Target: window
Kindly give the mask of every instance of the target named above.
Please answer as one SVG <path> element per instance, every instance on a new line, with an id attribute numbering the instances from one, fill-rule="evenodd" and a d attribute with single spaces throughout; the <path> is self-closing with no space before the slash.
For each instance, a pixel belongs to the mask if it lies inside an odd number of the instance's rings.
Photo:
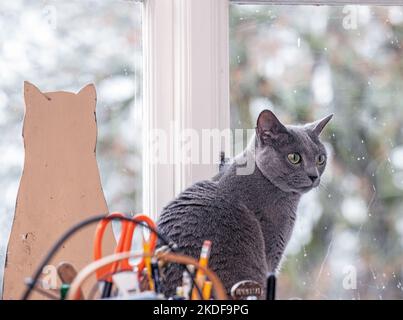
<path id="1" fill-rule="evenodd" d="M 4 261 L 7 236 L 11 224 L 23 160 L 23 146 L 21 137 L 23 109 L 22 84 L 27 79 L 43 90 L 78 90 L 86 83 L 95 82 L 98 93 L 98 138 L 97 155 L 104 192 L 110 209 L 131 212 L 143 211 L 156 219 L 162 207 L 179 192 L 194 181 L 210 177 L 219 170 L 216 162 L 205 166 L 178 163 L 152 164 L 153 147 L 149 135 L 154 128 L 168 131 L 174 121 L 181 129 L 236 129 L 252 128 L 260 108 L 270 107 L 287 123 L 310 121 L 333 111 L 335 117 L 323 136 L 332 157 L 320 188 L 304 197 L 300 205 L 295 234 L 289 245 L 278 286 L 280 298 L 401 298 L 403 272 L 399 259 L 403 244 L 403 184 L 402 147 L 403 139 L 401 105 L 401 43 L 403 35 L 403 10 L 399 7 L 365 6 L 292 6 L 239 4 L 265 1 L 232 0 L 142 1 L 105 0 L 61 1 L 50 0 L 38 2 L 19 0 L 0 3 L 0 180 L 0 228 L 0 266 Z M 180 159 L 182 150 L 180 146 L 172 152 L 175 161 Z M 237 150 L 246 141 L 236 140 Z M 173 140 L 181 137 L 174 131 Z"/>
<path id="2" fill-rule="evenodd" d="M 237 5 L 230 6 L 230 72 L 231 128 L 253 128 L 258 113 L 264 108 L 272 108 L 285 123 L 307 122 L 330 113 L 336 114 L 323 137 L 331 154 L 331 160 L 322 179 L 322 186 L 306 195 L 300 203 L 297 222 L 278 283 L 279 297 L 285 299 L 296 297 L 308 299 L 399 299 L 403 296 L 401 254 L 403 247 L 403 130 L 402 96 L 403 74 L 402 69 L 403 11 L 402 7 L 360 6 L 307 6 Z"/>
<path id="3" fill-rule="evenodd" d="M 18 186 L 23 164 L 24 149 L 21 136 L 23 111 L 23 81 L 27 80 L 35 84 L 44 92 L 62 90 L 76 92 L 86 84 L 95 82 L 98 97 L 97 112 L 98 133 L 97 156 L 104 193 L 110 210 L 117 210 L 127 212 L 137 212 L 142 210 L 142 156 L 141 152 L 142 100 L 142 4 L 131 1 L 108 0 L 104 1 L 37 1 L 22 0 L 18 1 L 2 1 L 0 5 L 0 149 L 0 213 L 0 265 L 3 266 L 9 230 L 11 226 Z"/>

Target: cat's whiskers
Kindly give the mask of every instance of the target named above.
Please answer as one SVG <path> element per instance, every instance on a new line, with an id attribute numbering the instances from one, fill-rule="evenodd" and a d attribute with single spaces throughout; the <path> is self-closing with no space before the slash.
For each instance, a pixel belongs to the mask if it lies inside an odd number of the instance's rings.
<path id="1" fill-rule="evenodd" d="M 329 192 L 329 190 L 327 186 L 321 181 L 320 182 L 318 186 L 318 188 L 321 188 L 327 192 Z"/>

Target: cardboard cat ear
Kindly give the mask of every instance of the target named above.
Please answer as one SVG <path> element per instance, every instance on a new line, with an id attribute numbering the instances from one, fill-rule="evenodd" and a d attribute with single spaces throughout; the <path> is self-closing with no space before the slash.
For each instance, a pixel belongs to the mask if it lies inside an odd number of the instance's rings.
<path id="1" fill-rule="evenodd" d="M 309 126 L 313 133 L 314 133 L 318 136 L 320 135 L 324 128 L 331 119 L 332 119 L 333 115 L 334 114 L 330 114 L 322 119 L 314 122 L 311 124 Z"/>
<path id="2" fill-rule="evenodd" d="M 24 96 L 25 104 L 28 108 L 31 104 L 36 104 L 34 103 L 44 101 L 48 101 L 51 99 L 45 95 L 47 94 L 42 93 L 36 86 L 31 83 L 27 81 L 24 81 Z"/>
<path id="3" fill-rule="evenodd" d="M 82 97 L 84 101 L 86 101 L 90 102 L 92 107 L 95 109 L 97 98 L 96 90 L 94 84 L 88 84 L 80 90 L 77 94 L 81 99 Z"/>
<path id="4" fill-rule="evenodd" d="M 263 110 L 260 114 L 257 120 L 257 124 L 256 128 L 257 134 L 262 142 L 265 143 L 270 139 L 276 138 L 281 134 L 287 133 L 287 129 L 277 118 L 272 111 L 268 110 Z"/>

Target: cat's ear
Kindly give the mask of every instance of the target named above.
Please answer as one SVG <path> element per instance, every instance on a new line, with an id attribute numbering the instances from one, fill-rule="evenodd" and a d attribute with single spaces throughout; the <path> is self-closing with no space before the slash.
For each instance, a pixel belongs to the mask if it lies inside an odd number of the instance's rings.
<path id="1" fill-rule="evenodd" d="M 91 106 L 95 109 L 97 98 L 96 90 L 94 84 L 88 84 L 80 90 L 77 94 L 77 96 L 82 97 L 87 101 L 91 103 Z"/>
<path id="2" fill-rule="evenodd" d="M 24 81 L 24 96 L 25 104 L 28 108 L 31 104 L 34 104 L 39 101 L 47 101 L 51 99 L 48 97 L 43 93 L 34 85 L 28 81 Z"/>
<path id="3" fill-rule="evenodd" d="M 318 136 L 320 135 L 324 128 L 331 119 L 332 119 L 333 115 L 334 114 L 330 114 L 322 119 L 314 122 L 308 125 L 309 127 L 312 131 L 314 133 Z"/>
<path id="4" fill-rule="evenodd" d="M 277 118 L 272 111 L 268 110 L 263 110 L 260 114 L 257 120 L 256 132 L 261 142 L 266 143 L 271 139 L 276 139 L 279 135 L 287 133 L 287 129 Z"/>

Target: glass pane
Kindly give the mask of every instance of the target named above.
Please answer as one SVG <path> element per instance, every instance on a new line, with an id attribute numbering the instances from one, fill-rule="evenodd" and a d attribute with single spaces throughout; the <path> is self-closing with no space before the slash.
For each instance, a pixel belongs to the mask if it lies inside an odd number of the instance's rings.
<path id="1" fill-rule="evenodd" d="M 278 283 L 279 297 L 285 299 L 296 297 L 306 299 L 401 299 L 403 295 L 402 277 L 403 221 L 403 116 L 402 108 L 403 64 L 402 56 L 403 28 L 403 9 L 398 7 L 348 6 L 344 7 L 310 6 L 232 5 L 230 9 L 231 109 L 231 128 L 252 128 L 261 109 L 270 108 L 286 123 L 305 123 L 334 112 L 334 117 L 322 138 L 331 154 L 331 160 L 322 179 L 322 186 L 304 196 L 299 206 L 297 222 L 292 239 L 289 244 Z M 356 274 L 356 290 L 354 279 Z"/>
<path id="2" fill-rule="evenodd" d="M 28 80 L 45 92 L 59 90 L 76 92 L 89 83 L 94 83 L 97 90 L 97 115 L 98 133 L 97 156 L 104 193 L 110 210 L 129 212 L 141 211 L 141 165 L 142 48 L 141 30 L 142 18 L 142 4 L 131 1 L 94 1 L 90 0 L 70 1 L 39 1 L 18 0 L 14 1 L 1 1 L 0 8 L 0 179 L 0 267 L 5 256 L 5 247 L 14 212 L 16 197 L 23 164 L 24 149 L 21 136 L 23 113 L 23 81 Z"/>

